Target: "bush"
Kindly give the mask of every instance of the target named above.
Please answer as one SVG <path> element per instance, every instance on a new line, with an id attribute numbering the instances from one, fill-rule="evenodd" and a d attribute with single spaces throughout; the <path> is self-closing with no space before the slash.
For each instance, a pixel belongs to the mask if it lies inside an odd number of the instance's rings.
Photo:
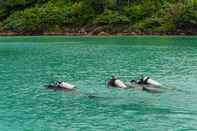
<path id="1" fill-rule="evenodd" d="M 86 2 L 79 2 L 77 3 L 77 2 L 75 3 L 69 7 L 69 8 L 65 13 L 65 24 L 69 25 L 69 26 L 73 25 L 71 26 L 81 26 L 91 23 L 93 21 L 95 14 L 93 9 L 89 6 L 88 5 Z"/>
<path id="2" fill-rule="evenodd" d="M 4 8 L 0 6 L 0 20 L 4 18 L 6 15 L 6 13 L 5 8 Z"/>
<path id="3" fill-rule="evenodd" d="M 112 25 L 117 24 L 127 24 L 129 23 L 129 19 L 125 16 L 124 15 L 120 15 L 119 13 L 115 11 L 107 10 L 107 11 L 100 15 L 96 18 L 96 23 L 103 24 L 114 24 Z"/>
<path id="4" fill-rule="evenodd" d="M 33 31 L 39 31 L 37 32 L 44 31 L 53 31 L 63 29 L 63 27 L 68 26 L 82 26 L 84 25 L 92 22 L 94 17 L 94 12 L 92 8 L 88 6 L 85 2 L 81 2 L 75 3 L 74 4 L 68 3 L 68 5 L 63 3 L 64 2 L 60 0 L 55 3 L 53 2 L 55 1 L 51 1 L 41 6 L 37 6 L 33 8 L 27 9 L 23 11 L 18 11 L 14 13 L 3 22 L 4 24 L 4 28 L 9 30 L 18 31 L 28 31 L 26 32 Z"/>
<path id="5" fill-rule="evenodd" d="M 182 3 L 175 4 L 168 4 L 164 9 L 160 10 L 160 14 L 161 15 L 157 16 L 161 18 L 163 22 L 161 24 L 161 28 L 165 30 L 171 31 L 176 30 L 188 30 L 197 29 L 197 11 L 195 7 L 189 3 L 187 4 L 189 5 Z"/>
<path id="6" fill-rule="evenodd" d="M 128 6 L 124 7 L 123 11 L 125 14 L 133 24 L 138 22 L 141 21 L 145 20 L 146 18 L 151 17 L 156 14 L 154 13 L 157 11 L 158 11 L 161 6 L 161 4 L 158 4 L 158 0 L 145 0 L 141 3 L 137 2 L 134 3 L 130 6 Z M 161 3 L 160 1 L 159 3 Z"/>
<path id="7" fill-rule="evenodd" d="M 65 27 L 74 28 L 80 28 L 83 26 L 91 26 L 92 24 L 105 25 L 112 31 L 118 24 L 122 24 L 117 29 L 118 31 L 125 28 L 128 26 L 135 30 L 152 31 L 175 31 L 179 30 L 184 31 L 197 31 L 197 0 L 145 0 L 141 1 L 137 0 L 130 2 L 130 6 L 128 6 L 128 1 L 122 1 L 118 0 L 123 4 L 119 5 L 117 0 L 38 0 L 0 0 L 0 18 L 2 25 L 0 28 L 2 28 L 6 30 L 24 32 L 28 31 L 29 32 L 33 31 L 37 32 L 46 31 L 62 31 Z"/>
<path id="8" fill-rule="evenodd" d="M 1 2 L 1 6 L 2 5 L 5 7 L 16 7 L 17 8 L 18 7 L 25 6 L 35 3 L 43 3 L 48 1 L 50 0 L 38 0 L 40 1 L 34 0 L 1 0 L 0 4 Z"/>
<path id="9" fill-rule="evenodd" d="M 27 9 L 23 11 L 19 11 L 14 13 L 3 22 L 4 24 L 4 28 L 9 30 L 18 31 L 46 31 L 51 29 L 49 28 L 53 28 L 57 26 L 62 26 L 64 23 L 64 14 L 63 10 L 50 4 L 46 5 L 48 6 L 42 7 L 36 7 L 29 9 Z"/>
<path id="10" fill-rule="evenodd" d="M 0 23 L 0 31 L 4 30 L 3 29 L 3 26 L 1 22 Z"/>
<path id="11" fill-rule="evenodd" d="M 174 22 L 176 25 L 177 29 L 188 30 L 188 29 L 193 30 L 197 30 L 197 10 L 193 10 L 193 8 L 189 8 L 183 12 L 180 16 L 175 19 L 174 18 Z"/>
<path id="12" fill-rule="evenodd" d="M 129 19 L 132 23 L 135 23 L 145 18 L 146 17 L 146 13 L 144 11 L 143 7 L 140 5 L 136 5 L 129 7 L 125 7 L 124 10 L 124 12 Z"/>
<path id="13" fill-rule="evenodd" d="M 2 12 L 2 8 L 3 10 L 3 16 L 1 17 L 5 18 L 8 17 L 8 16 L 16 11 L 24 10 L 26 8 L 32 7 L 36 5 L 36 4 L 40 4 L 40 5 L 48 1 L 49 0 L 38 0 L 40 1 L 34 0 L 1 0 L 0 3 L 0 12 Z M 0 18 L 2 14 L 0 13 Z"/>
<path id="14" fill-rule="evenodd" d="M 161 19 L 156 17 L 151 17 L 149 18 L 148 18 L 135 24 L 131 27 L 134 27 L 132 28 L 136 30 L 147 31 L 160 31 L 158 29 L 161 25 Z"/>

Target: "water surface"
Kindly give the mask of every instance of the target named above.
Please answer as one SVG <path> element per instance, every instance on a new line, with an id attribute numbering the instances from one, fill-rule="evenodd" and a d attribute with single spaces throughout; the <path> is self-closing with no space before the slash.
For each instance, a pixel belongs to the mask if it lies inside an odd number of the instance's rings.
<path id="1" fill-rule="evenodd" d="M 176 131 L 197 130 L 197 58 L 197 37 L 161 37 L 157 36 L 111 37 L 67 37 L 59 36 L 57 37 L 47 36 L 41 37 L 0 37 L 0 130 L 5 131 L 66 131 L 77 131 L 81 130 L 90 131 L 94 130 L 107 131 L 115 130 L 122 131 L 138 130 L 143 131 L 162 131 L 171 130 Z M 177 91 L 169 91 L 159 94 L 151 94 L 146 92 L 130 90 L 110 89 L 106 88 L 105 82 L 112 75 L 119 75 L 125 82 L 142 74 L 147 75 L 163 83 L 178 89 Z M 59 91 L 47 90 L 43 86 L 55 80 L 65 80 L 76 85 L 81 93 L 71 92 L 68 93 Z M 82 93 L 91 93 L 99 97 L 91 99 Z"/>

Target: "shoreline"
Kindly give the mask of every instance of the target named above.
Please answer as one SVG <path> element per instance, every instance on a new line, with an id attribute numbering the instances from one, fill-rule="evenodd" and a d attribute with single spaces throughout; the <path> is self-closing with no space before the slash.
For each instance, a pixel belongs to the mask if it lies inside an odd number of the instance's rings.
<path id="1" fill-rule="evenodd" d="M 136 36 L 151 35 L 170 36 L 196 36 L 197 34 L 197 32 L 140 32 L 142 31 L 136 32 L 106 32 L 102 31 L 97 33 L 85 32 L 18 32 L 6 31 L 2 31 L 4 32 L 0 32 L 0 36 L 56 36 L 60 35 L 65 36 L 113 36 L 111 35 L 116 36 Z"/>

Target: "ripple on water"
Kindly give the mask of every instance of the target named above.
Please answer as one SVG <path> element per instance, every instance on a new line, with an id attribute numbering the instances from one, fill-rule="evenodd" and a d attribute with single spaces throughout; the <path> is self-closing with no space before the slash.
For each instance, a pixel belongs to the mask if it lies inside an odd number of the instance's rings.
<path id="1" fill-rule="evenodd" d="M 196 66 L 197 58 L 196 37 L 99 37 L 37 37 L 1 37 L 0 42 L 0 83 L 1 87 L 0 92 L 1 99 L 0 104 L 0 129 L 8 131 L 34 130 L 38 131 L 47 130 L 51 131 L 80 130 L 142 130 L 142 131 L 159 130 L 197 130 L 197 112 L 196 95 L 197 73 Z M 106 81 L 113 75 L 118 75 L 125 81 L 136 78 L 140 74 L 148 75 L 171 87 L 175 87 L 179 90 L 174 91 L 170 91 L 160 94 L 151 94 L 135 90 L 130 90 L 110 89 L 106 88 Z M 47 90 L 43 86 L 57 79 L 62 80 L 66 80 L 74 84 L 78 87 L 77 92 L 66 92 Z M 96 97 L 88 97 L 89 93 Z"/>

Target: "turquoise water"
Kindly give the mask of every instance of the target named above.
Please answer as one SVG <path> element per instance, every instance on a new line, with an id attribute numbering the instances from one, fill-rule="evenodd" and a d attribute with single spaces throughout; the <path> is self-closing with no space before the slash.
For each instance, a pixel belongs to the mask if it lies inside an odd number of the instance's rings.
<path id="1" fill-rule="evenodd" d="M 0 37 L 0 131 L 90 131 L 94 130 L 103 131 L 109 131 L 113 130 L 124 131 L 186 131 L 190 131 L 197 130 L 197 37 L 164 37 L 155 36 L 116 37 L 48 37 L 45 36 L 41 37 Z M 177 88 L 179 90 L 155 94 L 134 90 L 108 89 L 105 85 L 106 80 L 109 79 L 112 74 L 120 76 L 125 82 L 140 75 L 145 74 L 159 81 L 164 84 Z M 80 93 L 49 90 L 42 86 L 55 80 L 65 80 L 76 85 Z M 92 93 L 98 97 L 90 98 L 85 93 Z"/>

